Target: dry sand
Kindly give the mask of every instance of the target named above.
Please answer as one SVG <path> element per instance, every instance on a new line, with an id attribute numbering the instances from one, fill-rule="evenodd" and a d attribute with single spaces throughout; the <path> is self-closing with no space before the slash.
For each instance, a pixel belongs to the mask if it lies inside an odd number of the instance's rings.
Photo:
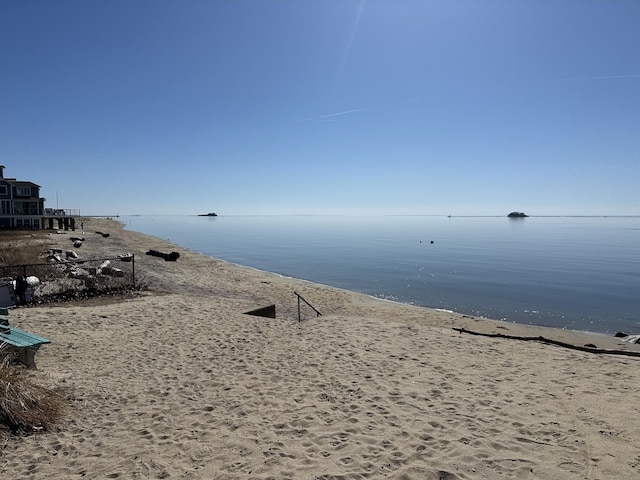
<path id="1" fill-rule="evenodd" d="M 11 323 L 53 340 L 38 352 L 36 378 L 66 388 L 70 401 L 69 417 L 53 431 L 24 437 L 0 434 L 0 479 L 151 478 L 198 479 L 349 479 L 378 478 L 411 479 L 640 479 L 640 358 L 593 354 L 540 343 L 473 336 L 452 331 L 454 326 L 519 335 L 541 335 L 579 344 L 592 343 L 604 348 L 635 349 L 612 338 L 557 330 L 531 328 L 375 300 L 365 296 L 217 261 L 152 237 L 123 230 L 117 222 L 86 218 L 82 255 L 115 255 L 130 252 L 136 254 L 136 270 L 151 289 L 134 298 L 15 309 L 11 313 Z M 275 303 L 277 319 L 244 315 L 245 311 Z M 143 254 L 150 249 L 181 252 L 176 263 Z M 322 312 L 320 318 L 304 305 L 299 323 L 295 290 Z M 69 241 L 64 235 L 52 235 L 52 240 L 67 248 Z M 109 232 L 107 239 L 94 231 Z"/>

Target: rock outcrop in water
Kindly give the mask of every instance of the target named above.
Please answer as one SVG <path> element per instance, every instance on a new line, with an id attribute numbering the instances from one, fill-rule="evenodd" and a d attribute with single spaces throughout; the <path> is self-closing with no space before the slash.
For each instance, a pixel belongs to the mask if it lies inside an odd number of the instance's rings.
<path id="1" fill-rule="evenodd" d="M 524 218 L 529 216 L 522 212 L 512 212 L 508 214 L 509 219 L 510 218 Z"/>

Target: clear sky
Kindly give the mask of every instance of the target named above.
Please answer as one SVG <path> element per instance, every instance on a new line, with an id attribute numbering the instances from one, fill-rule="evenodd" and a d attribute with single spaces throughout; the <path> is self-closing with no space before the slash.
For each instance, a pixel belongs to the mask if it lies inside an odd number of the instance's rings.
<path id="1" fill-rule="evenodd" d="M 0 164 L 5 165 L 5 176 L 39 183 L 50 207 L 77 208 L 85 215 L 178 213 L 182 214 L 358 213 L 502 215 L 516 209 L 531 214 L 640 214 L 640 0 L 627 0 L 0 0 Z"/>

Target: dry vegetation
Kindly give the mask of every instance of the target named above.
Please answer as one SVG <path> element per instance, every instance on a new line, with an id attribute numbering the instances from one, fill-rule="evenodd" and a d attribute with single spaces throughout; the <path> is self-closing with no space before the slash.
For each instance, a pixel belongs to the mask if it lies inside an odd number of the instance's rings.
<path id="1" fill-rule="evenodd" d="M 54 390 L 40 385 L 33 381 L 32 373 L 21 367 L 11 365 L 7 356 L 0 361 L 0 423 L 10 430 L 15 433 L 30 433 L 45 430 L 62 418 L 65 412 L 67 403 L 64 397 Z"/>
<path id="2" fill-rule="evenodd" d="M 51 243 L 48 234 L 43 231 L 0 231 L 0 277 L 14 277 L 23 273 L 20 268 L 10 268 L 10 266 L 23 265 L 33 265 L 45 263 L 45 254 Z M 52 270 L 47 266 L 39 267 L 37 273 L 44 277 Z"/>
<path id="3" fill-rule="evenodd" d="M 51 243 L 47 232 L 43 230 L 27 231 L 9 231 L 0 231 L 0 262 L 9 264 L 36 263 L 42 261 L 42 254 L 48 247 Z"/>

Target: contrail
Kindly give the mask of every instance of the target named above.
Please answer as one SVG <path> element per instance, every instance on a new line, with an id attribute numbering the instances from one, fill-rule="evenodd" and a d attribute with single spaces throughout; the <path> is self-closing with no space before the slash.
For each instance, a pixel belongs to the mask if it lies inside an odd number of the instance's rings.
<path id="1" fill-rule="evenodd" d="M 309 121 L 313 121 L 320 120 L 342 116 L 361 111 L 360 109 L 353 109 L 355 110 L 350 110 L 319 116 L 306 118 L 298 121 L 301 121 L 299 122 Z"/>
<path id="2" fill-rule="evenodd" d="M 350 55 L 353 44 L 361 22 L 366 5 L 366 0 L 361 0 L 359 4 L 351 31 L 341 59 L 337 74 L 338 79 L 340 78 Z"/>
<path id="3" fill-rule="evenodd" d="M 640 78 L 640 74 L 627 74 L 623 75 L 617 75 L 599 76 L 577 77 L 572 77 L 566 78 L 563 80 L 586 80 L 611 79 L 634 78 Z"/>

